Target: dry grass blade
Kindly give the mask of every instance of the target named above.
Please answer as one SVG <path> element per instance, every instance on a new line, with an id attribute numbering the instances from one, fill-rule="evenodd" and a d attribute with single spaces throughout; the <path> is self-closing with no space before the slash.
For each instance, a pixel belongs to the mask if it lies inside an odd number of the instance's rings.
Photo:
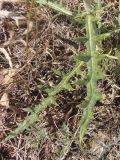
<path id="1" fill-rule="evenodd" d="M 0 52 L 2 52 L 7 60 L 9 64 L 10 68 L 13 68 L 13 64 L 12 63 L 11 58 L 8 53 L 4 48 L 0 48 Z"/>
<path id="2" fill-rule="evenodd" d="M 31 21 L 29 21 L 27 27 L 28 28 L 24 31 L 23 35 L 26 35 L 27 34 L 32 30 L 33 26 L 33 22 Z"/>

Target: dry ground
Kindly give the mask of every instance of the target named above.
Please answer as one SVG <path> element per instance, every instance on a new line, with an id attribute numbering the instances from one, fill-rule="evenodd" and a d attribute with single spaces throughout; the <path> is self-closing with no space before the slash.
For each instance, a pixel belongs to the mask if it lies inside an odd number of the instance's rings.
<path id="1" fill-rule="evenodd" d="M 120 123 L 120 117 L 119 113 L 120 109 L 120 65 L 118 61 L 105 59 L 102 63 L 103 69 L 106 73 L 106 80 L 99 82 L 98 86 L 103 95 L 102 101 L 98 102 L 94 111 L 94 119 L 91 123 L 87 132 L 83 146 L 79 146 L 79 141 L 77 137 L 78 133 L 78 128 L 77 124 L 82 114 L 82 109 L 77 108 L 76 105 L 80 103 L 86 94 L 86 88 L 81 86 L 77 86 L 75 91 L 71 92 L 65 91 L 61 92 L 58 96 L 58 106 L 49 108 L 40 114 L 40 119 L 38 123 L 30 128 L 29 130 L 6 142 L 5 138 L 8 133 L 15 128 L 17 123 L 21 122 L 25 117 L 27 113 L 22 110 L 25 108 L 39 103 L 46 95 L 43 89 L 45 85 L 52 86 L 59 83 L 61 79 L 60 77 L 54 74 L 53 69 L 59 69 L 68 72 L 73 66 L 72 56 L 85 49 L 84 43 L 80 43 L 73 41 L 74 37 L 80 36 L 84 36 L 85 32 L 83 28 L 77 24 L 71 23 L 70 19 L 51 10 L 43 7 L 40 7 L 32 1 L 20 2 L 11 2 L 6 0 L 2 5 L 1 0 L 0 21 L 0 98 L 0 160 L 90 160 L 100 160 L 104 159 L 113 160 L 119 160 L 120 156 L 120 148 L 119 144 L 120 134 L 119 121 Z M 103 18 L 103 27 L 106 31 L 115 27 L 115 19 L 118 12 L 118 2 L 116 0 L 110 9 L 104 11 Z M 119 35 L 114 35 L 113 37 L 106 40 L 103 44 L 105 51 L 114 55 L 115 50 L 120 44 Z M 79 0 L 65 0 L 64 2 L 67 7 L 74 11 L 82 7 L 82 3 L 79 4 Z M 106 0 L 103 5 L 106 5 L 111 2 Z"/>

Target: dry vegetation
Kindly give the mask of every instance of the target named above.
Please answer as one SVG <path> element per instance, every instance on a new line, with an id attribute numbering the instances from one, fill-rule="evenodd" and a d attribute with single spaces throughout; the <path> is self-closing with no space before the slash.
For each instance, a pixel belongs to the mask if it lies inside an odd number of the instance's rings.
<path id="1" fill-rule="evenodd" d="M 24 1 L 18 0 L 0 0 L 0 160 L 104 160 L 120 160 L 120 130 L 119 126 L 120 120 L 120 65 L 119 58 L 120 53 L 119 49 L 120 45 L 120 34 L 116 33 L 103 41 L 104 54 L 109 54 L 110 58 L 105 58 L 101 63 L 102 69 L 106 74 L 105 79 L 98 82 L 98 87 L 102 94 L 102 99 L 98 101 L 94 110 L 94 118 L 90 124 L 84 139 L 84 143 L 80 146 L 78 137 L 79 133 L 79 128 L 78 124 L 83 112 L 82 108 L 77 107 L 86 95 L 86 87 L 81 85 L 76 84 L 73 91 L 64 90 L 56 95 L 57 102 L 57 106 L 53 106 L 46 108 L 43 112 L 39 114 L 39 121 L 22 133 L 18 134 L 16 137 L 6 141 L 5 139 L 8 134 L 15 129 L 18 123 L 22 122 L 29 113 L 25 112 L 25 109 L 33 110 L 35 105 L 39 104 L 42 100 L 47 97 L 46 88 L 55 86 L 61 81 L 61 77 L 54 72 L 58 69 L 67 73 L 72 69 L 74 64 L 73 57 L 79 53 L 82 53 L 86 48 L 84 41 L 78 42 L 74 37 L 82 37 L 86 34 L 85 29 L 82 25 L 72 21 L 70 18 L 51 9 L 39 5 L 33 0 L 28 0 Z M 119 6 L 120 1 L 114 0 L 112 4 L 110 0 L 101 1 L 104 6 L 111 4 L 108 8 L 104 10 L 102 17 L 102 32 L 111 31 L 117 27 L 116 20 L 118 16 Z M 66 8 L 68 8 L 72 11 L 83 10 L 83 2 L 78 0 L 64 0 L 63 2 Z M 81 78 L 80 75 L 70 79 L 71 83 L 73 83 Z M 84 66 L 82 69 L 84 76 L 87 70 Z M 111 57 L 116 55 L 119 56 L 117 60 Z"/>

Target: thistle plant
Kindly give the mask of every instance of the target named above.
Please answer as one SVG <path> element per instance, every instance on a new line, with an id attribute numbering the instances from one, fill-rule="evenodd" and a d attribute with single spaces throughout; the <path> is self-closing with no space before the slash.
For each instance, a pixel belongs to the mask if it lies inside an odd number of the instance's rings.
<path id="1" fill-rule="evenodd" d="M 43 99 L 40 104 L 37 105 L 32 108 L 34 109 L 27 108 L 26 111 L 30 113 L 30 115 L 26 117 L 24 121 L 22 123 L 18 124 L 18 126 L 14 131 L 10 133 L 7 139 L 12 138 L 21 132 L 22 132 L 28 128 L 39 120 L 38 115 L 48 107 L 56 106 L 56 96 L 60 91 L 65 90 L 72 91 L 73 89 L 72 85 L 70 84 L 69 80 L 77 74 L 77 75 L 81 75 L 81 68 L 83 65 L 88 67 L 87 68 L 86 80 L 84 84 L 87 88 L 87 95 L 85 99 L 85 100 L 78 106 L 83 108 L 84 109 L 82 117 L 79 124 L 80 130 L 79 134 L 80 142 L 81 143 L 86 132 L 89 124 L 93 117 L 93 110 L 95 106 L 97 101 L 101 99 L 101 93 L 98 91 L 97 84 L 99 80 L 104 78 L 104 76 L 101 70 L 99 62 L 106 56 L 109 57 L 109 55 L 106 55 L 102 53 L 102 46 L 101 44 L 102 40 L 112 35 L 112 33 L 119 32 L 120 30 L 119 28 L 113 31 L 108 33 L 100 34 L 101 23 L 100 22 L 100 16 L 102 11 L 101 6 L 101 2 L 100 0 L 96 0 L 96 2 L 94 2 L 90 0 L 83 0 L 84 8 L 85 10 L 80 13 L 74 13 L 70 11 L 65 8 L 60 4 L 54 3 L 48 0 L 37 0 L 37 3 L 44 6 L 48 7 L 68 16 L 79 24 L 81 20 L 85 19 L 86 37 L 84 38 L 88 41 L 84 44 L 86 45 L 86 49 L 83 54 L 79 53 L 76 57 L 74 57 L 75 64 L 73 68 L 70 72 L 66 74 L 62 74 L 62 78 L 61 82 L 57 85 L 47 89 L 46 92 L 48 93 L 48 97 Z M 111 57 L 114 58 L 118 58 L 116 57 Z M 79 36 L 78 39 L 80 41 Z"/>

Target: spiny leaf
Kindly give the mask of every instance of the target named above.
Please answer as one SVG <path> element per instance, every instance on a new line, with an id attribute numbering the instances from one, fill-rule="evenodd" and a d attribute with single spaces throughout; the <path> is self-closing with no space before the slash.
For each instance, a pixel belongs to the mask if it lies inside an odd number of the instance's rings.
<path id="1" fill-rule="evenodd" d="M 65 87 L 64 85 L 64 89 L 67 89 L 69 91 L 73 91 L 74 89 L 69 83 L 66 83 Z"/>
<path id="2" fill-rule="evenodd" d="M 60 12 L 64 13 L 66 15 L 71 16 L 74 14 L 72 12 L 63 7 L 63 5 L 55 3 L 54 1 L 54 3 L 48 0 L 37 0 L 38 3 L 46 6 Z"/>
<path id="3" fill-rule="evenodd" d="M 24 108 L 23 111 L 30 113 L 34 113 L 34 112 L 33 108 L 27 107 L 29 108 Z"/>
<path id="4" fill-rule="evenodd" d="M 87 107 L 84 111 L 83 115 L 80 122 L 80 129 L 81 127 L 80 132 L 80 144 L 83 140 L 83 138 L 87 130 L 88 126 L 88 125 L 90 121 L 93 117 L 93 111 L 91 110 L 92 109 Z"/>
<path id="5" fill-rule="evenodd" d="M 109 38 L 112 34 L 117 33 L 119 33 L 120 32 L 120 28 L 118 28 L 108 33 L 105 33 L 95 36 L 96 41 L 105 40 L 103 39 Z"/>
<path id="6" fill-rule="evenodd" d="M 80 70 L 80 68 L 83 64 L 85 62 L 80 61 L 74 66 L 73 70 L 65 75 L 62 80 L 59 84 L 53 87 L 47 91 L 48 93 L 48 97 L 44 99 L 43 99 L 41 103 L 35 106 L 34 111 L 34 113 L 31 113 L 31 115 L 27 117 L 26 118 L 23 122 L 19 124 L 17 128 L 12 132 L 10 134 L 6 139 L 8 140 L 8 139 L 12 138 L 21 132 L 22 132 L 32 125 L 38 120 L 38 116 L 40 112 L 44 111 L 48 106 L 52 105 L 56 105 L 55 97 L 57 93 L 58 93 L 62 90 L 67 86 L 68 87 L 66 88 L 71 90 L 71 86 L 68 86 L 68 82 L 70 78 L 74 76 L 77 70 Z"/>
<path id="7" fill-rule="evenodd" d="M 90 59 L 91 58 L 90 55 L 82 54 L 81 52 L 81 54 L 75 57 L 74 59 L 76 62 L 82 60 L 80 61 L 88 62 Z"/>
<path id="8" fill-rule="evenodd" d="M 89 80 L 89 78 L 86 78 L 82 80 L 78 80 L 73 83 L 73 85 L 85 85 L 86 86 Z"/>
<path id="9" fill-rule="evenodd" d="M 13 138 L 21 132 L 22 132 L 27 129 L 28 129 L 28 127 L 32 125 L 37 121 L 39 120 L 37 119 L 39 119 L 37 114 L 33 113 L 35 114 L 31 114 L 30 116 L 26 117 L 26 119 L 21 123 L 19 123 L 17 128 L 9 134 L 10 135 L 6 137 L 6 140 Z"/>
<path id="10" fill-rule="evenodd" d="M 75 39 L 74 37 L 74 41 L 82 43 L 85 43 L 89 40 L 85 37 L 76 37 Z"/>
<path id="11" fill-rule="evenodd" d="M 47 108 L 48 106 L 52 105 L 56 105 L 56 102 L 54 97 L 50 96 L 49 96 L 43 100 L 42 101 L 40 104 L 36 105 L 34 110 L 36 111 L 34 112 L 38 114 Z"/>
<path id="12" fill-rule="evenodd" d="M 63 71 L 59 70 L 57 70 L 53 69 L 53 72 L 57 75 L 61 77 L 64 77 L 65 75 L 65 73 Z"/>
<path id="13" fill-rule="evenodd" d="M 101 98 L 101 94 L 98 92 L 97 87 L 97 82 L 98 80 L 103 78 L 103 75 L 100 68 L 99 63 L 102 58 L 102 56 L 100 56 L 96 50 L 97 42 L 95 38 L 98 34 L 96 30 L 97 29 L 96 26 L 93 15 L 90 12 L 86 17 L 86 29 L 88 40 L 87 44 L 86 42 L 87 48 L 87 56 L 89 56 L 91 57 L 87 63 L 88 73 L 89 80 L 87 84 L 87 95 L 84 102 L 80 105 L 85 108 L 83 114 L 83 115 L 80 122 L 80 144 L 83 140 L 83 138 L 86 132 L 90 121 L 93 117 L 92 115 L 93 113 L 93 109 L 97 101 Z M 90 8 L 90 10 L 86 9 L 89 13 L 91 10 Z"/>

